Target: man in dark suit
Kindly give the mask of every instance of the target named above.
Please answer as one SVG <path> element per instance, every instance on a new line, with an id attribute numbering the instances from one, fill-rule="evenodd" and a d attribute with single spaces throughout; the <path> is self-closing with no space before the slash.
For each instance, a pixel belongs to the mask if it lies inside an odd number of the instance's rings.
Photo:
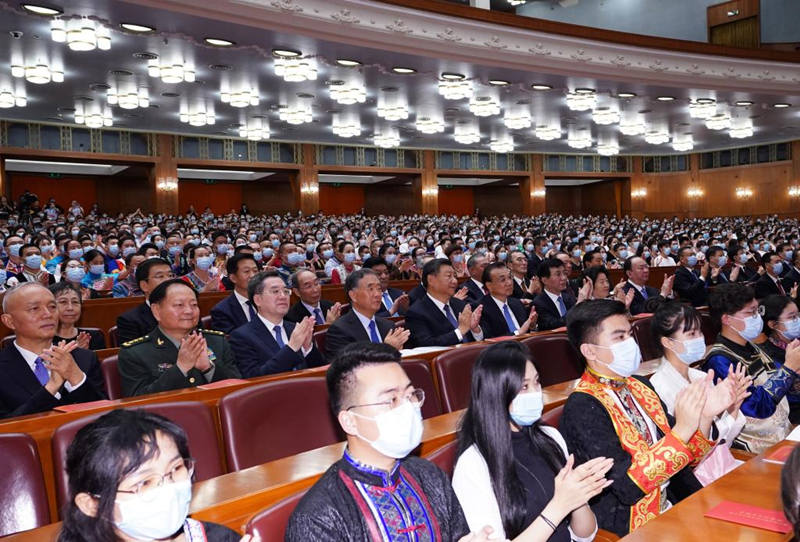
<path id="1" fill-rule="evenodd" d="M 210 312 L 212 329 L 229 334 L 235 329 L 251 321 L 256 312 L 248 298 L 247 290 L 249 280 L 258 273 L 258 266 L 252 254 L 238 253 L 226 261 L 226 268 L 229 279 L 234 287 L 233 293 L 215 305 Z"/>
<path id="2" fill-rule="evenodd" d="M 788 273 L 784 277 L 784 285 L 787 285 L 791 287 L 800 283 L 800 250 L 794 252 L 792 260 L 792 266 Z"/>
<path id="3" fill-rule="evenodd" d="M 325 354 L 328 361 L 333 360 L 340 350 L 350 343 L 359 342 L 387 343 L 399 350 L 403 348 L 409 336 L 409 331 L 395 325 L 391 320 L 376 316 L 381 304 L 382 291 L 377 274 L 369 269 L 358 269 L 348 275 L 345 281 L 344 290 L 351 304 L 351 310 L 334 322 L 327 330 L 325 342 Z"/>
<path id="4" fill-rule="evenodd" d="M 478 341 L 483 339 L 483 332 L 480 326 L 482 309 L 480 305 L 475 311 L 465 302 L 454 296 L 458 283 L 454 270 L 448 259 L 441 258 L 429 261 L 423 268 L 422 282 L 428 293 L 417 301 L 413 303 L 406 314 L 406 326 L 411 333 L 411 341 L 414 347 L 425 346 L 449 346 L 465 342 Z"/>
<path id="5" fill-rule="evenodd" d="M 289 307 L 289 299 L 290 293 L 277 271 L 265 271 L 254 276 L 249 284 L 248 291 L 252 303 L 257 309 L 257 315 L 246 324 L 236 329 L 230 336 L 230 343 L 236 362 L 243 377 L 247 378 L 308 368 L 323 365 L 325 359 L 313 343 L 314 319 L 310 315 L 297 324 L 284 320 Z"/>
<path id="6" fill-rule="evenodd" d="M 140 263 L 136 269 L 136 280 L 145 297 L 145 302 L 117 317 L 117 328 L 119 343 L 120 345 L 146 335 L 156 327 L 157 323 L 152 314 L 147 296 L 161 283 L 173 277 L 169 262 L 160 258 L 149 258 Z"/>
<path id="7" fill-rule="evenodd" d="M 636 315 L 646 312 L 645 306 L 648 299 L 655 298 L 660 296 L 665 298 L 672 296 L 672 284 L 674 280 L 674 275 L 671 276 L 665 275 L 660 292 L 647 284 L 649 277 L 649 267 L 647 263 L 643 258 L 636 256 L 632 256 L 627 259 L 623 266 L 623 270 L 627 277 L 627 281 L 623 288 L 625 295 L 633 288 L 635 291 L 634 297 L 629 310 L 631 315 Z"/>
<path id="8" fill-rule="evenodd" d="M 708 278 L 710 274 L 710 265 L 707 261 L 698 273 L 693 269 L 697 264 L 697 258 L 692 247 L 684 247 L 678 250 L 678 266 L 675 273 L 674 286 L 674 290 L 682 301 L 688 302 L 695 307 L 706 305 L 708 298 Z"/>
<path id="9" fill-rule="evenodd" d="M 543 291 L 534 298 L 533 305 L 538 314 L 538 331 L 549 330 L 565 326 L 567 313 L 577 302 L 568 289 L 568 280 L 563 263 L 554 257 L 545 260 L 540 264 L 538 272 L 539 279 L 543 287 Z M 582 288 L 578 301 L 582 300 L 586 290 Z"/>
<path id="10" fill-rule="evenodd" d="M 534 276 L 538 276 L 538 267 L 543 261 L 547 252 L 549 250 L 547 238 L 542 236 L 540 236 L 533 239 L 534 249 L 527 258 L 528 262 L 526 273 L 528 279 L 532 279 Z"/>
<path id="11" fill-rule="evenodd" d="M 313 317 L 315 325 L 332 324 L 341 314 L 342 303 L 334 303 L 321 298 L 322 293 L 320 280 L 314 272 L 308 269 L 300 269 L 290 276 L 290 281 L 293 292 L 300 299 L 289 310 L 285 316 L 286 320 L 296 323 L 303 321 L 306 317 Z"/>
<path id="12" fill-rule="evenodd" d="M 24 244 L 20 249 L 19 253 L 22 261 L 22 271 L 13 276 L 17 283 L 35 282 L 48 286 L 55 284 L 55 278 L 42 267 L 42 261 L 41 249 L 36 244 Z"/>
<path id="13" fill-rule="evenodd" d="M 710 269 L 707 281 L 708 286 L 711 287 L 726 283 L 731 282 L 729 275 L 724 270 L 724 268 L 728 262 L 727 256 L 724 250 L 718 246 L 712 246 L 706 252 L 706 261 L 708 262 Z"/>
<path id="14" fill-rule="evenodd" d="M 541 291 L 537 276 L 528 280 L 528 260 L 523 252 L 519 250 L 514 250 L 510 252 L 508 259 L 508 267 L 511 273 L 513 288 L 512 296 L 520 300 L 525 307 L 530 306 L 531 301 L 534 299 L 537 288 Z"/>
<path id="15" fill-rule="evenodd" d="M 101 371 L 94 352 L 77 347 L 75 342 L 53 346 L 52 341 L 56 331 L 57 315 L 56 302 L 52 293 L 40 283 L 24 283 L 6 292 L 3 301 L 2 323 L 17 334 L 14 343 L 0 351 L 0 374 L 4 375 L 0 381 L 0 418 L 17 416 L 50 410 L 60 405 L 94 401 L 106 398 Z"/>
<path id="16" fill-rule="evenodd" d="M 510 295 L 513 289 L 513 281 L 510 270 L 503 263 L 495 262 L 487 266 L 484 272 L 483 281 L 489 292 L 482 300 L 481 328 L 484 333 L 484 338 L 489 338 L 525 334 L 536 329 L 536 324 L 538 316 L 535 310 L 528 311 L 517 298 Z"/>
<path id="17" fill-rule="evenodd" d="M 382 292 L 381 308 L 376 314 L 381 317 L 400 316 L 405 314 L 409 305 L 409 297 L 404 291 L 389 286 L 389 267 L 385 259 L 378 257 L 371 257 L 364 261 L 362 268 L 372 269 L 378 276 Z"/>
<path id="18" fill-rule="evenodd" d="M 782 279 L 780 278 L 783 271 L 783 264 L 779 255 L 772 251 L 767 251 L 761 258 L 762 264 L 766 272 L 755 282 L 755 295 L 757 299 L 761 300 L 772 294 L 783 295 L 789 295 L 790 289 L 785 286 Z"/>
<path id="19" fill-rule="evenodd" d="M 123 344 L 119 353 L 118 365 L 123 393 L 127 397 L 185 388 L 232 378 L 240 378 L 232 352 L 223 333 L 212 330 L 198 330 L 200 312 L 197 302 L 198 293 L 185 280 L 173 278 L 163 282 L 150 293 L 149 300 L 157 325 L 149 334 Z"/>
<path id="20" fill-rule="evenodd" d="M 467 289 L 467 296 L 466 300 L 474 310 L 488 292 L 482 281 L 483 273 L 488 264 L 488 260 L 485 255 L 477 254 L 473 254 L 467 261 L 467 267 L 470 277 L 464 284 Z"/>

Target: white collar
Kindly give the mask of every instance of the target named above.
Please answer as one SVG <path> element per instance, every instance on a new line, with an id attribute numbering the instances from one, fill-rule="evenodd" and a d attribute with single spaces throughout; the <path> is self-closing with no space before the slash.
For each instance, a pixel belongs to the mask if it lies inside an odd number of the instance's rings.
<path id="1" fill-rule="evenodd" d="M 644 287 L 642 286 L 640 286 L 634 283 L 629 279 L 627 282 L 632 286 L 638 291 L 641 293 L 644 289 Z"/>
<path id="2" fill-rule="evenodd" d="M 315 310 L 320 309 L 321 311 L 321 307 L 319 303 L 315 306 L 310 305 L 301 300 L 301 304 L 305 307 L 308 312 L 313 315 Z"/>
<path id="3" fill-rule="evenodd" d="M 364 315 L 354 308 L 351 308 L 352 311 L 357 317 L 361 323 L 363 327 L 368 328 L 368 327 L 373 320 L 374 322 L 374 315 L 373 318 L 369 318 Z"/>
<path id="4" fill-rule="evenodd" d="M 482 290 L 484 286 L 483 283 L 471 277 L 470 281 L 471 280 Z"/>
<path id="5" fill-rule="evenodd" d="M 272 332 L 274 332 L 274 327 L 279 326 L 283 327 L 284 323 L 283 319 L 277 324 L 273 323 L 267 319 L 259 313 L 257 313 L 257 315 L 264 325 Z"/>
<path id="6" fill-rule="evenodd" d="M 549 291 L 550 290 L 544 289 L 544 291 L 552 301 L 555 305 L 557 307 L 559 307 L 558 303 L 558 299 L 561 298 L 563 302 L 563 296 L 560 294 L 554 294 Z"/>
<path id="7" fill-rule="evenodd" d="M 504 301 L 506 302 L 501 301 L 495 297 L 494 296 L 490 296 L 494 302 L 495 302 L 502 312 L 503 307 L 507 305 L 508 304 L 508 300 Z M 509 309 L 510 311 L 510 306 Z"/>
<path id="8" fill-rule="evenodd" d="M 35 360 L 40 357 L 33 352 L 26 349 L 20 346 L 19 345 L 16 340 L 13 343 L 33 372 L 35 369 Z"/>
<path id="9" fill-rule="evenodd" d="M 449 301 L 448 299 L 448 303 L 443 303 L 436 299 L 429 293 L 427 293 L 428 298 L 433 302 L 440 311 L 444 312 L 444 307 L 447 305 L 449 308 Z M 450 307 L 451 311 L 452 313 L 452 307 Z"/>
<path id="10" fill-rule="evenodd" d="M 244 305 L 248 303 L 249 299 L 245 297 L 240 294 L 235 290 L 234 291 L 234 295 L 240 305 Z"/>

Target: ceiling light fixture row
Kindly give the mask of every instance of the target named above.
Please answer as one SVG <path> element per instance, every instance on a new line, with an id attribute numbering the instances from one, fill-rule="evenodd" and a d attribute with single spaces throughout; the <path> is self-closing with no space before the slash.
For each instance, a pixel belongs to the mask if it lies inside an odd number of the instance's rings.
<path id="1" fill-rule="evenodd" d="M 43 85 L 51 82 L 60 83 L 64 81 L 64 72 L 62 66 L 57 66 L 40 57 L 30 63 L 18 56 L 11 61 L 11 75 L 16 78 L 23 78 L 29 82 L 35 84 Z"/>
<path id="2" fill-rule="evenodd" d="M 86 16 L 76 16 L 64 18 L 59 15 L 53 18 L 50 25 L 51 37 L 54 42 L 67 44 L 68 48 L 74 51 L 111 50 L 111 37 L 109 28 L 102 23 Z"/>
<path id="3" fill-rule="evenodd" d="M 400 145 L 399 129 L 395 126 L 384 126 L 379 129 L 377 129 L 373 137 L 373 142 L 375 146 L 383 148 L 394 148 Z"/>
<path id="4" fill-rule="evenodd" d="M 454 132 L 454 138 L 456 142 L 465 145 L 471 145 L 479 142 L 481 138 L 480 130 L 476 122 L 468 121 L 455 123 Z"/>
<path id="5" fill-rule="evenodd" d="M 257 116 L 249 119 L 239 127 L 239 136 L 252 141 L 257 141 L 269 139 L 271 135 L 270 127 L 267 119 L 262 116 Z"/>
<path id="6" fill-rule="evenodd" d="M 94 129 L 105 127 L 111 127 L 113 124 L 113 117 L 111 108 L 106 105 L 94 101 L 78 100 L 75 103 L 74 119 L 77 124 L 81 124 Z"/>

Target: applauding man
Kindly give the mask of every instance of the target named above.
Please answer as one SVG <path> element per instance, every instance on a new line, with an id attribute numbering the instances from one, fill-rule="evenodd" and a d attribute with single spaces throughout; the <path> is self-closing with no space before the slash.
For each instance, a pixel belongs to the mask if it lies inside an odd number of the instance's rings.
<path id="1" fill-rule="evenodd" d="M 495 262 L 487 266 L 482 277 L 483 283 L 489 291 L 489 295 L 484 296 L 481 302 L 482 311 L 481 320 L 481 327 L 486 338 L 516 335 L 528 333 L 536 330 L 537 314 L 535 308 L 529 312 L 524 307 L 520 300 L 512 296 L 514 280 L 509 269 L 503 263 Z"/>
<path id="2" fill-rule="evenodd" d="M 265 271 L 253 276 L 248 285 L 248 294 L 251 304 L 257 308 L 257 315 L 247 324 L 236 329 L 229 338 L 241 375 L 247 378 L 323 365 L 324 361 L 322 355 L 312 343 L 315 322 L 313 316 L 306 316 L 297 324 L 284 319 L 289 309 L 290 291 L 277 271 Z"/>

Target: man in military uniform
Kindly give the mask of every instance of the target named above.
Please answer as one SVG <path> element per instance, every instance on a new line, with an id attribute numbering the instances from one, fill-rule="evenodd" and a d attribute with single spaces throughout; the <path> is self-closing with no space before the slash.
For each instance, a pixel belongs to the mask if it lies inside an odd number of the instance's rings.
<path id="1" fill-rule="evenodd" d="M 170 279 L 157 286 L 149 296 L 150 305 L 158 326 L 149 334 L 123 344 L 119 354 L 118 365 L 124 396 L 133 396 L 190 387 L 226 379 L 240 377 L 232 352 L 222 332 L 197 329 L 200 316 L 197 291 L 181 279 Z"/>

